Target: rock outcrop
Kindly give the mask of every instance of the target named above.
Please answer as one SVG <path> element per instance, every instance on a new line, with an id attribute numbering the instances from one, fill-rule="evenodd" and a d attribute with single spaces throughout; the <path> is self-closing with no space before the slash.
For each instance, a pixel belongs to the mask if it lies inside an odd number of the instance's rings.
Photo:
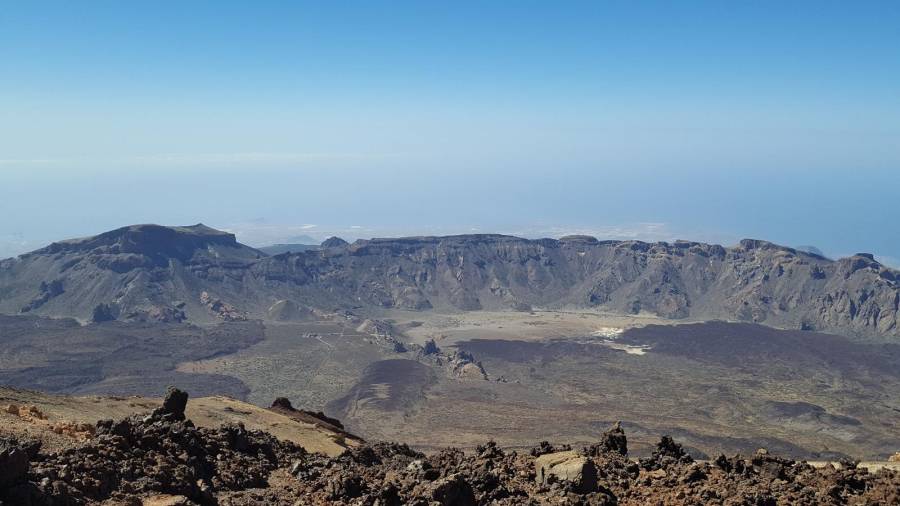
<path id="1" fill-rule="evenodd" d="M 12 488 L 24 482 L 26 479 L 29 468 L 29 457 L 24 449 L 19 446 L 16 442 L 4 439 L 0 439 L 0 490 Z"/>
<path id="2" fill-rule="evenodd" d="M 689 464 L 693 462 L 693 458 L 688 455 L 681 445 L 677 443 L 669 436 L 665 434 L 657 445 L 650 458 L 640 459 L 640 464 L 642 468 L 648 471 L 655 471 L 669 467 L 673 464 Z"/>
<path id="3" fill-rule="evenodd" d="M 211 296 L 208 292 L 205 291 L 200 294 L 200 303 L 209 309 L 210 312 L 223 321 L 245 321 L 248 319 L 246 314 L 236 308 L 232 305 L 216 297 Z"/>
<path id="4" fill-rule="evenodd" d="M 397 331 L 391 323 L 386 321 L 367 318 L 357 325 L 355 330 L 360 333 L 368 334 L 373 342 L 390 350 L 397 353 L 403 353 L 407 351 L 407 347 L 402 338 L 403 334 Z"/>
<path id="5" fill-rule="evenodd" d="M 285 414 L 296 420 L 325 427 L 334 432 L 348 438 L 359 439 L 344 431 L 344 426 L 338 419 L 327 416 L 324 412 L 298 409 L 294 408 L 289 399 L 282 397 L 277 397 L 269 409 L 278 413 Z"/>
<path id="6" fill-rule="evenodd" d="M 600 441 L 585 448 L 584 449 L 584 454 L 590 456 L 600 456 L 609 453 L 616 453 L 624 457 L 628 455 L 627 439 L 620 422 L 617 422 L 612 428 L 603 434 Z"/>
<path id="7" fill-rule="evenodd" d="M 547 486 L 552 484 L 556 481 L 564 482 L 571 490 L 577 493 L 589 493 L 597 490 L 597 469 L 593 462 L 587 458 L 574 451 L 564 451 L 540 456 L 534 461 L 537 482 L 541 485 Z"/>
<path id="8" fill-rule="evenodd" d="M 482 381 L 490 379 L 482 364 L 469 352 L 457 349 L 451 352 L 445 352 L 438 347 L 434 339 L 428 339 L 423 346 L 411 345 L 410 349 L 416 352 L 419 361 L 428 362 L 443 368 L 452 377 L 459 380 L 478 380 Z"/>
<path id="9" fill-rule="evenodd" d="M 153 415 L 159 417 L 166 417 L 170 419 L 179 421 L 184 420 L 188 397 L 187 393 L 174 387 L 170 387 L 163 401 L 162 406 L 154 411 Z"/>
<path id="10" fill-rule="evenodd" d="M 447 363 L 453 376 L 461 380 L 488 380 L 488 376 L 481 362 L 476 360 L 474 356 L 470 353 L 462 350 L 457 350 L 447 357 Z"/>

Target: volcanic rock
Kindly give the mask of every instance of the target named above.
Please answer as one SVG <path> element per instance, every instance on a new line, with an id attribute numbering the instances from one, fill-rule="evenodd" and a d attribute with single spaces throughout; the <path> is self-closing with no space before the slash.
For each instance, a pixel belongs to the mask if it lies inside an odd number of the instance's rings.
<path id="1" fill-rule="evenodd" d="M 187 394 L 172 388 L 162 407 L 149 416 L 136 416 L 117 421 L 106 420 L 97 423 L 96 435 L 83 446 L 44 456 L 32 464 L 29 480 L 34 484 L 35 505 L 80 504 L 114 498 L 164 494 L 182 496 L 200 504 L 214 504 L 216 492 L 264 487 L 271 471 L 306 453 L 291 443 L 280 442 L 268 434 L 246 430 L 242 425 L 225 425 L 218 429 L 197 428 L 192 422 L 182 419 Z"/>
<path id="2" fill-rule="evenodd" d="M 170 387 L 163 401 L 162 406 L 154 411 L 154 415 L 161 416 L 174 420 L 185 420 L 184 412 L 186 408 L 188 397 L 187 392 L 182 391 L 174 387 Z"/>
<path id="3" fill-rule="evenodd" d="M 480 361 L 476 361 L 474 357 L 471 353 L 461 350 L 457 350 L 447 357 L 447 363 L 451 370 L 454 377 L 463 380 L 487 380 L 488 376 Z"/>
<path id="4" fill-rule="evenodd" d="M 590 456 L 599 456 L 609 452 L 614 452 L 626 457 L 628 453 L 627 444 L 627 439 L 619 421 L 615 424 L 610 430 L 604 432 L 600 441 L 585 448 L 583 454 Z"/>
<path id="5" fill-rule="evenodd" d="M 674 464 L 689 464 L 694 460 L 686 453 L 681 445 L 677 443 L 668 435 L 664 435 L 659 442 L 649 458 L 640 459 L 640 465 L 643 469 L 651 471 L 663 469 Z"/>
<path id="6" fill-rule="evenodd" d="M 57 453 L 40 453 L 37 447 L 10 441 L 0 441 L 0 500 L 5 504 L 45 506 L 94 504 L 153 505 L 190 504 L 225 504 L 417 506 L 489 504 L 495 506 L 562 504 L 593 506 L 621 504 L 754 504 L 831 505 L 900 503 L 900 473 L 885 468 L 876 473 L 854 466 L 817 468 L 760 451 L 749 457 L 719 457 L 712 462 L 689 462 L 682 447 L 669 438 L 663 438 L 654 454 L 658 469 L 642 470 L 616 449 L 623 447 L 621 427 L 612 428 L 602 442 L 589 446 L 603 451 L 557 451 L 536 457 L 503 450 L 492 441 L 477 447 L 470 454 L 449 448 L 427 456 L 400 444 L 372 443 L 352 448 L 335 458 L 312 453 L 261 432 L 249 431 L 240 425 L 227 425 L 215 430 L 195 427 L 190 421 L 173 419 L 183 398 L 173 394 L 171 412 L 98 423 L 96 433 L 84 445 Z M 285 398 L 274 403 L 278 409 L 294 409 Z"/>
<path id="7" fill-rule="evenodd" d="M 530 455 L 533 457 L 537 457 L 548 454 L 558 452 L 571 451 L 572 449 L 570 445 L 566 445 L 556 446 L 547 441 L 541 441 L 538 446 L 530 450 Z"/>
<path id="8" fill-rule="evenodd" d="M 476 500 L 472 488 L 466 480 L 459 475 L 452 475 L 435 481 L 431 486 L 431 490 L 430 494 L 432 499 L 442 506 L 476 506 Z"/>
<path id="9" fill-rule="evenodd" d="M 29 467 L 29 457 L 24 449 L 19 446 L 15 442 L 4 439 L 0 439 L 0 490 L 19 484 L 25 480 Z"/>
<path id="10" fill-rule="evenodd" d="M 589 493 L 597 490 L 597 469 L 593 462 L 574 451 L 566 451 L 543 455 L 535 459 L 534 463 L 536 474 L 536 479 L 539 484 L 548 485 L 557 480 L 566 482 L 571 490 L 578 493 Z"/>
<path id="11" fill-rule="evenodd" d="M 317 412 L 306 410 L 299 410 L 293 407 L 289 399 L 283 397 L 279 397 L 274 400 L 270 409 L 277 412 L 289 414 L 293 418 L 300 419 L 308 422 L 311 421 L 323 423 L 332 428 L 343 430 L 344 426 L 338 419 L 326 416 L 321 410 Z M 303 419 L 304 416 L 309 418 Z"/>
<path id="12" fill-rule="evenodd" d="M 221 299 L 212 296 L 207 292 L 205 291 L 200 294 L 200 303 L 207 307 L 215 316 L 225 321 L 247 321 L 247 315 L 237 309 L 232 305 L 221 300 Z"/>

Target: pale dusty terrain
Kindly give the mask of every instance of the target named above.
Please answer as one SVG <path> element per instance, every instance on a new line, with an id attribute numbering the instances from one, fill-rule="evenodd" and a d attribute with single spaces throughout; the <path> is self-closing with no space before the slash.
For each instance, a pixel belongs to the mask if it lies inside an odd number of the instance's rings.
<path id="1" fill-rule="evenodd" d="M 148 412 L 160 406 L 161 399 L 141 397 L 105 397 L 99 396 L 81 397 L 59 396 L 24 390 L 0 388 L 0 435 L 42 440 L 45 450 L 62 449 L 74 446 L 84 440 L 86 435 L 79 434 L 69 435 L 55 433 L 52 428 L 61 424 L 93 424 L 102 419 L 120 419 L 135 414 Z M 257 406 L 222 396 L 215 396 L 189 399 L 185 415 L 199 427 L 215 428 L 228 423 L 243 423 L 247 429 L 266 431 L 280 439 L 297 443 L 309 451 L 322 453 L 331 456 L 339 455 L 349 446 L 354 446 L 358 444 L 355 440 L 347 439 L 314 424 L 301 422 Z M 10 405 L 35 409 L 33 414 L 23 416 L 7 412 Z"/>
<path id="2" fill-rule="evenodd" d="M 533 341 L 541 341 L 591 335 L 604 328 L 621 329 L 640 327 L 651 324 L 662 324 L 671 325 L 691 322 L 687 320 L 675 320 L 662 318 L 648 313 L 625 315 L 606 312 L 581 310 L 563 311 L 536 310 L 531 312 L 501 311 L 473 311 L 449 314 L 432 312 L 398 311 L 387 311 L 380 317 L 396 321 L 397 326 L 416 344 L 422 344 L 433 338 L 438 346 L 447 346 L 473 338 Z"/>

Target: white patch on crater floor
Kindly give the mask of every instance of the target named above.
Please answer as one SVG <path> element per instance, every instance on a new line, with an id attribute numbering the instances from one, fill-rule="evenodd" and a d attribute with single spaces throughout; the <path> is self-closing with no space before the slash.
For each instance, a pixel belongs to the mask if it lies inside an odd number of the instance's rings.
<path id="1" fill-rule="evenodd" d="M 623 351 L 628 354 L 635 355 L 645 355 L 647 351 L 649 351 L 652 347 L 645 345 L 630 345 L 622 344 L 610 341 L 605 341 L 599 344 L 601 344 L 615 350 Z"/>
<path id="2" fill-rule="evenodd" d="M 594 336 L 601 337 L 612 340 L 616 339 L 623 333 L 625 329 L 617 327 L 601 327 L 592 333 Z"/>
<path id="3" fill-rule="evenodd" d="M 613 327 L 601 327 L 592 333 L 594 336 L 603 338 L 601 345 L 633 355 L 644 355 L 652 348 L 647 345 L 631 345 L 614 342 L 624 333 L 625 328 Z"/>

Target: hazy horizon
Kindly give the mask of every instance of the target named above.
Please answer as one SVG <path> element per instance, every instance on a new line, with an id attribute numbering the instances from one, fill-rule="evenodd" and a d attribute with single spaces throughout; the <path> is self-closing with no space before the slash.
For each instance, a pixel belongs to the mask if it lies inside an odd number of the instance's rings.
<path id="1" fill-rule="evenodd" d="M 900 266 L 897 202 L 900 178 L 900 3 L 872 1 L 857 5 L 818 2 L 731 4 L 700 2 L 685 5 L 657 2 L 469 4 L 367 3 L 349 5 L 196 3 L 160 9 L 157 4 L 31 2 L 6 5 L 0 19 L 0 208 L 0 257 L 12 256 L 61 239 L 89 235 L 137 222 L 182 225 L 200 222 L 234 232 L 254 247 L 306 234 L 314 238 L 493 232 L 533 237 L 585 233 L 603 238 L 682 239 L 729 244 L 748 236 L 791 246 L 813 245 L 834 257 L 869 251 L 891 265 Z"/>
<path id="2" fill-rule="evenodd" d="M 595 237 L 601 240 L 633 240 L 647 242 L 671 242 L 683 240 L 720 244 L 727 247 L 736 246 L 741 239 L 766 239 L 762 237 L 732 237 L 707 233 L 698 233 L 701 237 L 683 235 L 668 228 L 665 223 L 636 223 L 599 227 L 549 226 L 543 225 L 492 230 L 475 227 L 465 228 L 444 227 L 412 228 L 367 227 L 358 225 L 342 226 L 307 224 L 289 224 L 269 223 L 262 218 L 250 222 L 213 225 L 206 223 L 131 223 L 121 225 L 153 224 L 167 226 L 187 226 L 201 224 L 234 234 L 238 242 L 254 247 L 263 247 L 284 244 L 316 245 L 331 237 L 339 237 L 350 242 L 367 239 L 420 236 L 444 236 L 478 234 L 492 234 L 509 235 L 528 239 L 559 238 L 570 235 L 583 235 Z M 52 238 L 30 244 L 12 242 L 4 245 L 6 254 L 0 254 L 0 260 L 29 252 L 57 241 L 85 237 L 120 228 L 120 226 L 72 236 Z M 836 253 L 822 250 L 816 244 L 802 244 L 776 243 L 785 246 L 799 248 L 814 248 L 834 260 L 857 253 L 870 253 L 862 251 Z M 885 265 L 900 269 L 900 259 L 876 254 L 875 258 Z"/>

